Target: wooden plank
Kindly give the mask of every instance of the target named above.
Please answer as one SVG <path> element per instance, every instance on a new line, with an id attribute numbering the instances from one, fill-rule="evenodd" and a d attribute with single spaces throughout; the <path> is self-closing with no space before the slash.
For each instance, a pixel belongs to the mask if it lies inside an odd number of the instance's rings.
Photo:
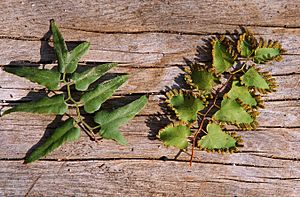
<path id="1" fill-rule="evenodd" d="M 144 68 L 120 67 L 113 70 L 117 73 L 130 73 L 130 78 L 127 84 L 121 87 L 117 92 L 119 94 L 144 93 L 158 93 L 165 90 L 168 86 L 169 88 L 183 84 L 183 77 L 180 77 L 183 73 L 182 69 L 178 67 L 156 68 Z M 26 97 L 27 92 L 22 89 L 32 89 L 38 90 L 42 88 L 41 87 L 23 78 L 18 77 L 0 70 L 0 74 L 1 88 L 4 88 L 0 93 L 0 100 L 17 100 L 21 97 Z M 300 75 L 296 74 L 297 75 L 283 75 L 275 76 L 279 85 L 277 92 L 270 95 L 266 98 L 271 100 L 278 99 L 295 99 L 299 98 L 300 92 Z M 22 90 L 12 90 L 13 89 L 20 89 Z M 33 96 L 32 94 L 27 97 Z"/>
<path id="2" fill-rule="evenodd" d="M 71 2 L 66 2 L 62 4 L 58 1 L 52 1 L 46 0 L 35 2 L 27 0 L 22 1 L 14 0 L 12 1 L 1 1 L 0 6 L 3 10 L 0 12 L 1 24 L 1 31 L 3 35 L 15 37 L 22 36 L 22 37 L 33 36 L 39 37 L 47 31 L 49 20 L 53 18 L 59 21 L 62 27 L 66 29 L 70 29 L 95 32 L 109 32 L 113 33 L 118 32 L 126 33 L 135 32 L 163 32 L 167 31 L 176 32 L 206 34 L 218 32 L 223 34 L 227 30 L 232 31 L 240 26 L 252 26 L 277 28 L 290 27 L 299 27 L 300 22 L 299 9 L 299 1 L 283 1 L 277 0 L 272 3 L 256 0 L 250 2 L 245 0 L 236 2 L 227 0 L 211 1 L 207 0 L 203 1 L 189 0 L 185 1 L 175 0 L 171 2 L 167 1 L 142 1 L 132 0 L 123 2 L 107 0 L 98 2 L 93 2 L 76 0 Z"/>
<path id="3" fill-rule="evenodd" d="M 252 1 L 230 1 L 226 0 L 212 1 L 207 0 L 201 1 L 192 0 L 182 1 L 140 1 L 136 0 L 124 1 L 66 1 L 62 3 L 56 0 L 48 1 L 13 0 L 0 2 L 0 65 L 23 65 L 22 61 L 29 61 L 33 64 L 46 63 L 46 68 L 52 68 L 55 62 L 53 50 L 44 38 L 49 29 L 49 19 L 54 18 L 58 23 L 70 48 L 82 41 L 87 40 L 92 43 L 91 50 L 82 60 L 89 65 L 105 62 L 119 62 L 121 67 L 112 71 L 116 73 L 126 72 L 132 74 L 129 83 L 116 93 L 120 95 L 134 93 L 125 100 L 131 100 L 138 95 L 148 93 L 150 101 L 139 117 L 121 128 L 129 143 L 129 146 L 120 146 L 111 141 L 102 140 L 98 143 L 90 141 L 84 133 L 79 141 L 67 144 L 51 154 L 42 161 L 29 165 L 22 165 L 22 159 L 28 150 L 39 141 L 46 129 L 49 134 L 59 123 L 51 116 L 42 116 L 17 113 L 0 118 L 0 186 L 0 196 L 164 196 L 297 196 L 300 191 L 299 118 L 299 83 L 300 63 L 299 59 L 300 25 L 299 1 L 285 1 L 277 0 L 270 2 L 256 0 Z M 166 148 L 157 140 L 153 140 L 156 132 L 168 122 L 169 114 L 160 108 L 162 90 L 182 82 L 174 79 L 183 72 L 178 66 L 186 65 L 183 58 L 194 59 L 197 46 L 203 47 L 208 39 L 218 34 L 235 34 L 240 26 L 248 27 L 258 36 L 279 40 L 288 52 L 284 56 L 285 60 L 267 67 L 276 77 L 280 86 L 277 92 L 265 97 L 266 107 L 259 119 L 261 126 L 257 131 L 240 131 L 245 144 L 237 154 L 212 154 L 196 150 L 196 158 L 193 167 L 188 166 L 189 154 L 182 153 L 174 160 L 178 150 L 174 148 Z M 26 102 L 42 95 L 41 87 L 25 80 L 5 73 L 0 68 L 0 109 L 4 110 L 18 102 Z M 201 60 L 205 61 L 209 60 L 209 56 L 201 54 Z M 112 104 L 123 104 L 115 99 Z M 28 93 L 32 90 L 37 93 Z"/>
<path id="4" fill-rule="evenodd" d="M 82 61 L 99 62 L 120 62 L 136 66 L 151 67 L 163 67 L 166 65 L 183 64 L 184 62 L 183 58 L 192 59 L 195 57 L 197 46 L 202 47 L 207 46 L 207 40 L 213 38 L 213 36 L 193 35 L 184 35 L 151 33 L 141 34 L 87 34 L 82 34 L 81 32 L 73 31 L 69 32 L 63 32 L 70 47 L 73 48 L 79 41 L 87 40 L 91 42 L 91 49 L 88 54 L 83 57 Z M 0 65 L 4 65 L 12 63 L 16 61 L 47 62 L 56 60 L 53 49 L 46 41 L 34 40 L 22 40 L 15 38 L 10 39 L 4 38 L 1 41 L 0 46 L 2 49 L 0 52 L 1 57 Z M 275 28 L 273 33 L 262 36 L 266 39 L 271 39 L 278 40 L 282 43 L 283 48 L 287 50 L 287 54 L 295 55 L 299 55 L 300 29 L 293 30 L 292 32 L 287 31 L 283 33 L 277 32 Z M 207 61 L 211 57 L 204 53 L 201 53 L 200 58 L 203 61 Z M 79 35 L 82 37 L 74 37 L 74 35 Z M 45 33 L 48 31 L 46 28 Z M 70 34 L 70 37 L 66 36 Z"/>
<path id="5" fill-rule="evenodd" d="M 269 162 L 269 167 L 252 167 L 232 165 L 226 165 L 218 163 L 195 163 L 191 168 L 186 163 L 170 161 L 166 162 L 161 161 L 141 160 L 103 160 L 78 161 L 68 162 L 52 162 L 46 161 L 40 162 L 30 165 L 25 165 L 18 161 L 0 161 L 0 173 L 1 175 L 0 184 L 4 187 L 0 189 L 1 196 L 14 196 L 18 195 L 41 196 L 47 195 L 56 196 L 143 196 L 289 196 L 293 197 L 298 195 L 300 191 L 299 183 L 300 177 L 299 162 L 283 161 L 283 165 L 279 168 L 274 165 L 273 158 Z"/>
<path id="6" fill-rule="evenodd" d="M 77 142 L 68 144 L 58 151 L 55 152 L 48 157 L 53 159 L 64 158 L 132 158 L 140 157 L 145 158 L 158 158 L 165 156 L 172 158 L 178 153 L 177 149 L 171 148 L 167 149 L 163 147 L 162 143 L 157 140 L 154 140 L 157 133 L 163 126 L 169 123 L 168 116 L 139 116 L 121 128 L 130 146 L 120 146 L 111 141 L 103 140 L 98 144 L 89 140 L 85 134 L 82 134 L 83 137 Z M 256 131 L 247 131 L 237 132 L 244 138 L 245 147 L 241 148 L 242 153 L 223 157 L 236 162 L 239 157 L 242 161 L 251 158 L 251 156 L 242 152 L 264 153 L 269 156 L 274 155 L 279 157 L 300 158 L 299 151 L 299 142 L 300 138 L 299 127 L 299 108 L 294 108 L 294 116 L 291 112 L 287 115 L 279 115 L 278 111 L 282 109 L 283 108 L 277 107 L 279 110 L 273 114 L 263 113 L 264 117 L 270 117 L 259 120 L 261 127 Z M 58 120 L 54 120 L 54 116 L 43 116 L 31 115 L 29 117 L 19 113 L 15 113 L 1 118 L 0 123 L 1 136 L 3 140 L 0 146 L 0 158 L 23 158 L 26 153 L 33 145 L 37 143 L 44 134 L 46 129 L 46 134 L 53 131 L 59 124 Z M 204 158 L 211 157 L 210 154 L 204 154 Z M 188 155 L 183 154 L 185 159 L 188 159 Z M 258 163 L 262 162 L 254 156 Z M 278 121 L 274 121 L 275 115 Z M 203 155 L 201 154 L 200 158 L 203 159 Z M 293 110 L 288 108 L 289 112 Z M 285 120 L 288 122 L 283 122 Z M 284 126 L 287 128 L 282 128 Z"/>
<path id="7" fill-rule="evenodd" d="M 273 126 L 278 127 L 285 127 L 300 126 L 299 115 L 300 117 L 300 104 L 298 100 L 294 101 L 289 101 L 265 102 L 265 109 L 260 109 L 261 114 L 258 119 L 261 126 L 269 127 Z M 141 116 L 162 116 L 166 115 L 169 116 L 171 112 L 163 102 L 164 96 L 160 95 L 150 95 L 148 100 L 149 102 L 143 110 L 138 114 Z M 139 96 L 129 96 L 125 97 L 116 97 L 110 101 L 109 101 L 102 107 L 109 110 L 113 106 L 118 107 L 130 102 L 135 99 L 139 98 Z M 15 115 L 11 114 L 7 119 L 9 121 L 14 120 L 18 120 L 20 117 L 20 121 L 23 120 L 21 113 Z M 2 105 L 1 112 L 3 112 L 13 105 Z M 39 118 L 43 118 L 36 115 L 33 120 L 39 121 Z M 3 121 L 6 121 L 5 117 L 2 117 Z M 26 123 L 26 116 L 23 123 Z M 47 117 L 46 120 L 50 120 Z M 71 113 L 76 113 L 72 111 Z"/>

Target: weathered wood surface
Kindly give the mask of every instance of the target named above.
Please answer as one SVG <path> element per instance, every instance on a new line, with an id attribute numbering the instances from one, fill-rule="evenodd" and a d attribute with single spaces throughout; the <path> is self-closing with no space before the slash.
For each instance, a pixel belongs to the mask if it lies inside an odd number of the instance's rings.
<path id="1" fill-rule="evenodd" d="M 132 1 L 59 1 L 30 1 L 2 0 L 0 4 L 0 65 L 19 65 L 23 63 L 51 67 L 55 65 L 55 58 L 50 44 L 44 39 L 49 27 L 49 21 L 52 17 L 57 20 L 68 43 L 72 48 L 78 41 L 87 40 L 92 42 L 91 51 L 84 58 L 85 63 L 92 65 L 103 62 L 118 62 L 121 66 L 112 72 L 126 72 L 132 74 L 128 84 L 120 89 L 117 97 L 126 94 L 129 100 L 146 92 L 149 96 L 149 103 L 139 116 L 121 129 L 130 144 L 124 147 L 109 141 L 92 142 L 83 134 L 81 140 L 66 145 L 39 162 L 29 165 L 22 164 L 22 160 L 28 149 L 38 142 L 45 132 L 52 132 L 57 123 L 53 116 L 41 116 L 16 113 L 0 118 L 0 196 L 194 196 L 298 196 L 300 191 L 300 102 L 300 49 L 300 1 L 240 1 Z M 206 40 L 219 33 L 234 33 L 241 26 L 249 27 L 256 35 L 281 41 L 287 52 L 283 61 L 266 67 L 274 74 L 279 84 L 278 91 L 265 98 L 266 106 L 259 119 L 260 125 L 257 131 L 240 131 L 245 143 L 239 153 L 220 155 L 197 151 L 194 166 L 188 167 L 189 154 L 183 153 L 176 159 L 177 149 L 163 147 L 154 137 L 159 128 L 165 125 L 170 114 L 161 109 L 159 105 L 163 98 L 162 91 L 177 84 L 174 80 L 182 73 L 181 66 L 185 64 L 183 58 L 194 59 L 196 52 L 196 47 L 205 45 Z M 43 95 L 41 87 L 0 70 L 0 109 L 4 110 L 17 103 L 29 101 Z M 201 60 L 209 60 L 208 56 L 200 54 Z"/>

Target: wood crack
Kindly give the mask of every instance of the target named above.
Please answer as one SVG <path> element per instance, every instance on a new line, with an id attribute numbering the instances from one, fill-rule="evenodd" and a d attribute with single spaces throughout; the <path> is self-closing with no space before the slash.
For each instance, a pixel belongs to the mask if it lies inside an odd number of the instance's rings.
<path id="1" fill-rule="evenodd" d="M 289 157 L 279 156 L 271 155 L 267 155 L 253 154 L 254 155 L 260 157 L 268 158 L 270 159 L 281 160 L 296 161 L 300 161 L 300 158 L 293 157 L 295 158 Z"/>
<path id="2" fill-rule="evenodd" d="M 42 175 L 39 175 L 33 182 L 24 196 L 26 197 L 29 196 L 30 193 L 36 184 L 39 179 L 40 179 Z"/>
<path id="3" fill-rule="evenodd" d="M 40 159 L 39 161 L 59 162 L 76 162 L 95 161 L 144 161 L 148 161 L 167 162 L 174 162 L 187 163 L 188 166 L 189 160 L 171 159 L 166 158 L 168 157 L 152 158 L 140 158 L 134 157 L 122 158 L 116 157 L 118 158 L 82 158 L 62 159 Z M 283 168 L 278 166 L 273 166 L 255 165 L 251 164 L 233 163 L 218 162 L 200 161 L 193 161 L 193 163 L 202 164 L 213 165 L 217 165 L 236 166 L 248 167 L 259 168 L 272 168 L 270 169 L 277 168 Z M 0 158 L 0 161 L 23 161 L 24 158 Z"/>
<path id="4" fill-rule="evenodd" d="M 8 36 L 0 35 L 0 39 L 6 39 L 15 40 L 30 41 L 44 41 L 42 40 L 44 39 L 40 38 L 33 36 L 22 36 L 18 37 L 14 36 Z"/>
<path id="5" fill-rule="evenodd" d="M 276 180 L 293 180 L 300 181 L 300 177 L 263 177 L 257 176 L 257 178 L 267 179 Z"/>
<path id="6" fill-rule="evenodd" d="M 220 180 L 226 180 L 238 182 L 247 183 L 251 183 L 258 184 L 256 183 L 260 184 L 262 183 L 269 184 L 274 184 L 270 182 L 260 181 L 256 181 L 248 180 L 250 181 L 246 180 L 237 179 L 229 178 L 217 178 Z"/>
<path id="7" fill-rule="evenodd" d="M 113 95 L 116 96 L 141 96 L 145 94 L 155 96 L 163 96 L 164 98 L 164 93 L 161 92 L 163 91 L 149 91 L 145 92 L 135 92 L 126 94 L 117 92 Z M 7 90 L 24 90 L 33 91 L 37 94 L 45 92 L 44 89 L 46 88 L 27 88 L 9 87 L 0 87 L 0 89 Z M 282 98 L 274 99 L 264 98 L 264 102 L 276 102 L 293 101 L 300 101 L 300 98 L 288 98 L 280 99 Z M 17 101 L 5 100 L 5 102 L 9 102 L 13 103 L 24 102 L 22 101 Z M 59 90 L 58 93 L 66 92 L 67 91 Z"/>
<path id="8" fill-rule="evenodd" d="M 271 75 L 275 77 L 280 76 L 287 76 L 296 75 L 300 75 L 300 73 L 296 72 L 291 72 L 291 73 L 277 74 L 273 74 Z"/>
<path id="9" fill-rule="evenodd" d="M 292 101 L 299 101 L 300 99 L 300 98 L 292 98 L 278 99 L 269 99 L 267 98 L 263 101 L 268 102 L 277 102 Z"/>
<path id="10" fill-rule="evenodd" d="M 277 129 L 278 127 L 278 129 L 282 128 L 291 129 L 300 128 L 300 126 L 259 126 L 258 129 L 260 128 L 264 128 L 269 129 L 267 128 Z"/>
<path id="11" fill-rule="evenodd" d="M 193 32 L 185 31 L 165 30 L 147 30 L 127 31 L 109 31 L 89 30 L 85 29 L 70 27 L 65 27 L 61 26 L 61 29 L 63 29 L 79 31 L 90 33 L 107 34 L 140 34 L 155 33 L 168 34 L 187 35 L 200 35 L 215 36 L 220 34 L 218 33 L 209 33 Z M 227 25 L 241 27 L 258 27 L 271 28 L 290 29 L 296 29 L 300 28 L 300 26 L 296 26 L 278 25 L 264 25 L 256 24 L 258 25 L 237 24 L 233 24 L 227 23 L 229 24 L 223 23 L 211 23 L 209 24 L 222 25 Z M 226 33 L 223 35 L 238 35 L 235 33 Z M 259 35 L 263 35 L 265 34 L 261 34 Z"/>
<path id="12" fill-rule="evenodd" d="M 85 29 L 70 27 L 61 27 L 61 29 L 80 31 L 89 33 L 106 34 L 118 34 L 122 35 L 123 34 L 127 35 L 132 34 L 151 34 L 155 33 L 160 34 L 168 34 L 185 35 L 206 36 L 215 36 L 220 34 L 218 33 L 209 33 L 195 32 L 185 31 L 165 30 L 147 30 L 127 31 L 110 31 L 90 30 Z M 211 23 L 209 24 L 221 25 L 225 25 L 241 27 L 258 27 L 269 28 L 290 29 L 299 29 L 300 27 L 300 26 L 275 25 L 271 25 L 251 24 L 252 25 L 245 24 L 241 24 L 221 23 Z M 34 36 L 18 36 L 0 35 L 0 39 L 23 40 L 21 41 L 45 41 L 45 39 Z M 238 35 L 235 33 L 224 33 L 227 35 Z M 259 35 L 266 35 L 264 34 L 256 34 Z"/>
<path id="13" fill-rule="evenodd" d="M 123 53 L 138 54 L 143 54 L 141 55 L 147 54 L 145 55 L 150 54 L 156 54 L 160 55 L 173 54 L 178 54 L 176 53 L 171 53 L 155 52 L 149 52 L 151 51 L 147 52 L 131 51 L 122 50 L 106 49 L 96 49 L 100 51 L 111 52 L 118 52 Z M 150 67 L 145 67 L 148 68 Z"/>

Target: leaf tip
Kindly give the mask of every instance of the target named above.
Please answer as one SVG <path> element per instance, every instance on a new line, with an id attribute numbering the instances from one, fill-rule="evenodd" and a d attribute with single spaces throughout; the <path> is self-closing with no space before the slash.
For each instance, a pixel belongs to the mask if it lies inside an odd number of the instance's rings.
<path id="1" fill-rule="evenodd" d="M 12 107 L 11 109 L 9 109 L 0 114 L 0 117 L 2 117 L 12 112 L 12 109 L 11 111 Z"/>
<path id="2" fill-rule="evenodd" d="M 33 161 L 31 161 L 26 157 L 24 160 L 23 164 L 28 164 L 32 162 Z"/>
<path id="3" fill-rule="evenodd" d="M 33 162 L 39 159 L 34 159 L 36 158 L 32 157 L 32 153 L 31 153 L 27 155 L 26 155 L 24 159 L 23 164 L 28 164 Z"/>

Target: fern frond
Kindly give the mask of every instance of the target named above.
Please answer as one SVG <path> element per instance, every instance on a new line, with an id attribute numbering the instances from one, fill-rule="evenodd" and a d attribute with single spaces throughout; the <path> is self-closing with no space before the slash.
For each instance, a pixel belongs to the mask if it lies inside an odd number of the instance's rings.
<path id="1" fill-rule="evenodd" d="M 252 56 L 257 45 L 257 41 L 253 35 L 252 33 L 251 33 L 247 30 L 245 34 L 240 35 L 239 39 L 237 43 L 237 50 L 239 54 L 243 57 L 248 57 Z"/>
<path id="2" fill-rule="evenodd" d="M 221 126 L 217 124 L 213 123 L 209 123 L 211 124 L 208 124 L 206 130 L 207 130 L 207 134 L 201 138 L 198 142 L 198 147 L 202 150 L 213 152 L 217 151 L 219 153 L 227 152 L 236 151 L 237 140 L 228 133 L 222 130 Z"/>
<path id="3" fill-rule="evenodd" d="M 275 78 L 272 77 L 271 73 L 263 71 L 256 67 L 254 63 L 265 63 L 272 60 L 281 61 L 281 56 L 284 51 L 278 42 L 270 41 L 266 42 L 262 39 L 258 42 L 252 33 L 247 30 L 238 37 L 221 36 L 223 37 L 213 39 L 211 43 L 212 47 L 212 62 L 206 62 L 202 65 L 198 59 L 188 65 L 185 71 L 185 81 L 191 88 L 187 90 L 173 90 L 167 93 L 167 102 L 169 106 L 176 113 L 177 117 L 181 122 L 181 126 L 170 126 L 165 130 L 159 132 L 164 133 L 170 138 L 159 138 L 167 145 L 176 146 L 180 148 L 187 148 L 187 141 L 192 143 L 190 165 L 194 157 L 194 148 L 197 147 L 208 152 L 229 153 L 237 152 L 237 146 L 243 146 L 243 140 L 234 132 L 229 132 L 224 128 L 235 128 L 235 130 L 255 130 L 258 125 L 257 119 L 260 114 L 258 108 L 264 108 L 264 103 L 260 95 L 274 92 L 277 86 Z M 193 136 L 189 136 L 188 140 L 186 136 L 182 137 L 182 133 L 178 130 L 184 130 L 189 133 L 188 128 L 194 127 L 197 119 L 198 127 L 196 132 L 193 132 Z M 196 112 L 196 99 L 200 99 L 205 107 L 200 111 Z"/>
<path id="4" fill-rule="evenodd" d="M 212 57 L 213 61 L 212 64 L 214 71 L 215 69 L 216 74 L 220 74 L 226 71 L 233 66 L 236 59 L 237 58 L 237 54 L 235 53 L 234 49 L 227 39 L 223 36 L 219 39 L 215 39 L 211 42 L 212 46 Z"/>
<path id="5" fill-rule="evenodd" d="M 198 97 L 192 92 L 185 91 L 181 89 L 179 90 L 175 89 L 166 93 L 167 97 L 166 102 L 170 108 L 174 111 L 178 119 L 186 123 L 190 124 L 194 123 L 197 119 L 197 113 L 205 108 L 206 103 L 200 98 Z"/>
<path id="6" fill-rule="evenodd" d="M 194 88 L 198 90 L 200 94 L 211 94 L 211 92 L 213 88 L 219 81 L 218 77 L 215 74 L 213 69 L 209 69 L 204 66 L 197 64 L 191 64 L 190 67 L 185 69 L 186 74 L 185 75 L 185 80 L 187 84 Z"/>
<path id="7" fill-rule="evenodd" d="M 282 55 L 285 51 L 282 47 L 280 43 L 276 41 L 268 40 L 270 41 L 265 41 L 264 39 L 260 38 L 260 40 L 258 44 L 256 50 L 255 48 L 253 60 L 256 63 L 261 63 L 263 64 L 269 61 L 270 61 L 274 60 L 278 62 L 282 60 Z"/>
<path id="8" fill-rule="evenodd" d="M 275 92 L 277 87 L 276 79 L 272 77 L 271 73 L 267 72 L 262 72 L 261 73 L 260 68 L 256 68 L 254 64 L 244 75 L 240 77 L 241 83 L 247 86 L 248 87 L 252 88 L 260 93 L 267 94 L 265 93 Z"/>
<path id="9" fill-rule="evenodd" d="M 192 134 L 190 128 L 187 126 L 182 122 L 176 122 L 168 125 L 159 131 L 157 137 L 163 141 L 165 146 L 172 146 L 176 147 L 180 149 L 186 149 L 188 145 L 188 137 Z"/>

